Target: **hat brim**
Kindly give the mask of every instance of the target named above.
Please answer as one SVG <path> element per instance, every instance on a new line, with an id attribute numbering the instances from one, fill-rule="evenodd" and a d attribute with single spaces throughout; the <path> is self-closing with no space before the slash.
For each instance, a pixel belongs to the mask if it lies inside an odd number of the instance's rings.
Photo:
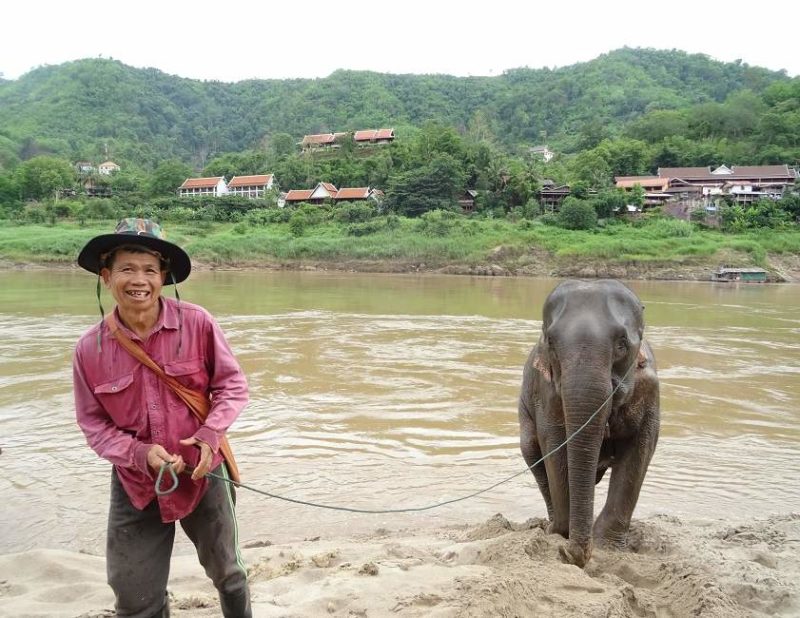
<path id="1" fill-rule="evenodd" d="M 114 233 L 97 236 L 91 239 L 80 252 L 77 262 L 80 266 L 90 272 L 98 275 L 102 266 L 100 257 L 121 245 L 140 245 L 158 252 L 167 262 L 167 270 L 172 273 L 175 283 L 179 283 L 187 279 L 191 271 L 191 260 L 184 250 L 174 244 L 159 238 L 145 235 L 130 233 Z M 164 282 L 171 282 L 171 278 L 167 277 Z"/>

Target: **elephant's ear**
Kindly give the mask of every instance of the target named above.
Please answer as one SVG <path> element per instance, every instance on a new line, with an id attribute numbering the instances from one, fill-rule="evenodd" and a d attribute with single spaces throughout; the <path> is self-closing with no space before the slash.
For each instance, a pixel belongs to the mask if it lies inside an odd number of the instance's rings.
<path id="1" fill-rule="evenodd" d="M 544 358 L 540 346 L 537 345 L 532 363 L 533 366 L 547 382 L 551 382 L 551 374 L 549 365 Z"/>

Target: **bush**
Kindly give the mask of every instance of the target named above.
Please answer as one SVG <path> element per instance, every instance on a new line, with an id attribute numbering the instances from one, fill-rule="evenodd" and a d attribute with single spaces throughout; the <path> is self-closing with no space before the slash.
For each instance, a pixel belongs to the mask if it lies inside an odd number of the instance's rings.
<path id="1" fill-rule="evenodd" d="M 249 211 L 244 217 L 244 222 L 252 226 L 264 226 L 276 223 L 285 223 L 289 221 L 293 211 L 285 208 L 262 208 Z"/>
<path id="2" fill-rule="evenodd" d="M 371 220 L 366 222 L 352 223 L 346 227 L 346 233 L 351 236 L 364 236 L 377 233 L 383 230 L 386 224 L 382 221 L 378 220 Z"/>
<path id="3" fill-rule="evenodd" d="M 564 201 L 558 214 L 558 223 L 560 227 L 573 230 L 587 230 L 596 227 L 597 221 L 597 213 L 590 202 L 579 200 L 568 196 Z"/>
<path id="4" fill-rule="evenodd" d="M 429 236 L 447 236 L 454 228 L 458 227 L 459 221 L 458 216 L 455 212 L 448 210 L 437 210 L 439 209 L 426 212 L 420 216 L 417 226 L 418 231 Z"/>
<path id="5" fill-rule="evenodd" d="M 343 223 L 356 223 L 368 221 L 377 215 L 377 209 L 374 204 L 368 203 L 348 203 L 336 209 L 334 213 L 334 220 Z"/>
<path id="6" fill-rule="evenodd" d="M 656 219 L 648 223 L 645 228 L 650 236 L 656 238 L 683 237 L 690 237 L 694 231 L 693 224 L 683 220 L 672 218 L 664 218 L 662 219 Z"/>
<path id="7" fill-rule="evenodd" d="M 289 220 L 289 230 L 292 235 L 296 237 L 299 237 L 303 235 L 310 224 L 309 219 L 303 211 L 298 210 L 293 213 L 292 214 Z"/>

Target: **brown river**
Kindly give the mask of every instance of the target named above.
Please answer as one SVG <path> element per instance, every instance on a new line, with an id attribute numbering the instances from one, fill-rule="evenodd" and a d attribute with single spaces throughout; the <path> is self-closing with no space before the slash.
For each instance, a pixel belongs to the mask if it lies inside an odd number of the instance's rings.
<path id="1" fill-rule="evenodd" d="M 543 279 L 268 272 L 197 272 L 179 290 L 183 298 L 203 305 L 217 317 L 250 380 L 251 403 L 229 433 L 246 484 L 293 499 L 364 509 L 394 509 L 424 506 L 472 494 L 525 469 L 519 450 L 516 405 L 523 363 L 539 332 L 542 301 L 558 281 Z M 646 306 L 647 334 L 658 360 L 662 398 L 662 435 L 633 517 L 662 513 L 691 518 L 737 518 L 800 510 L 800 285 L 631 282 Z M 90 451 L 74 421 L 71 387 L 71 355 L 75 341 L 99 316 L 94 295 L 94 279 L 81 271 L 0 271 L 0 554 L 42 547 L 103 552 L 110 466 Z M 241 543 L 260 540 L 283 541 L 373 532 L 380 528 L 418 528 L 479 522 L 498 512 L 515 521 L 546 514 L 532 475 L 527 472 L 479 496 L 428 511 L 399 514 L 361 514 L 312 508 L 239 490 L 238 498 Z M 602 501 L 608 475 L 597 489 Z M 178 551 L 190 550 L 183 536 Z"/>

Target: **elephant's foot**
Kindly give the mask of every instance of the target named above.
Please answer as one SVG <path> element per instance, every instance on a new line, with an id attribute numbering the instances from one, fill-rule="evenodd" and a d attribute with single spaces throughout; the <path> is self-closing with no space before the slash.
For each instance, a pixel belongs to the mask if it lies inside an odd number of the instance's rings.
<path id="1" fill-rule="evenodd" d="M 592 541 L 590 540 L 585 544 L 581 544 L 571 541 L 559 547 L 559 554 L 563 562 L 577 566 L 583 569 L 590 559 L 592 554 Z"/>
<path id="2" fill-rule="evenodd" d="M 593 535 L 594 541 L 599 547 L 617 549 L 624 549 L 627 545 L 628 525 L 618 522 L 609 524 L 604 521 L 602 517 L 595 524 L 593 530 Z"/>
<path id="3" fill-rule="evenodd" d="M 558 534 L 565 538 L 569 538 L 569 528 L 568 524 L 564 525 L 560 525 L 553 521 L 551 521 L 547 526 L 545 530 L 546 534 Z"/>

